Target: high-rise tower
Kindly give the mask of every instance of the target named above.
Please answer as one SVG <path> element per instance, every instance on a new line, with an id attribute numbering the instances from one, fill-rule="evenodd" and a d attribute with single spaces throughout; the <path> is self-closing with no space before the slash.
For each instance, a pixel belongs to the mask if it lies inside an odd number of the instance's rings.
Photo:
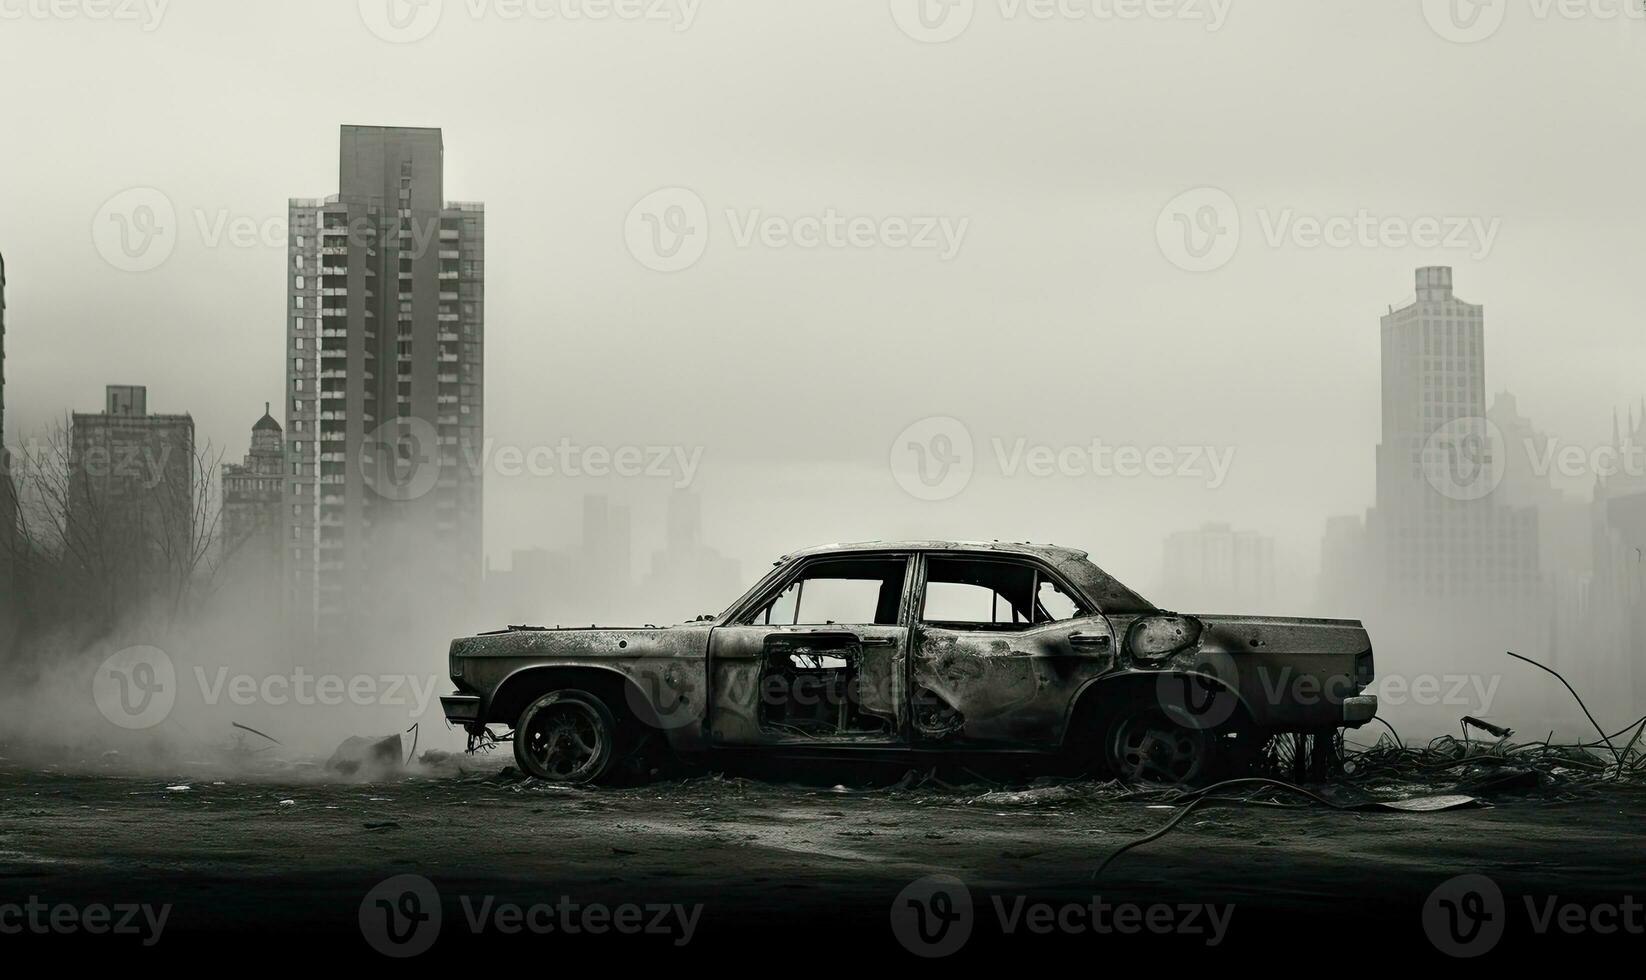
<path id="1" fill-rule="evenodd" d="M 472 597 L 481 582 L 481 453 L 483 436 L 484 206 L 444 201 L 442 136 L 438 129 L 345 126 L 342 130 L 339 193 L 324 200 L 292 200 L 289 225 L 285 548 L 287 605 L 297 621 L 332 636 L 354 615 L 391 615 L 410 600 L 423 609 L 455 606 Z"/>

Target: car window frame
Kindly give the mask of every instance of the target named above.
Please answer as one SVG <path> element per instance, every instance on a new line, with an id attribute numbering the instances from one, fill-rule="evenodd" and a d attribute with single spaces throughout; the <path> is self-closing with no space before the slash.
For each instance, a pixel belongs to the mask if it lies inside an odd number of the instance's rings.
<path id="1" fill-rule="evenodd" d="M 1069 619 L 1021 625 L 1010 623 L 967 623 L 963 625 L 981 627 L 970 632 L 1022 633 L 1092 618 L 1107 619 L 1107 615 L 1083 592 L 1071 586 L 1067 578 L 1059 573 L 1049 564 L 1032 555 L 993 552 L 953 551 L 928 551 L 920 554 L 918 578 L 911 598 L 911 625 L 947 630 L 946 621 L 928 621 L 925 617 L 925 605 L 930 584 L 929 566 L 933 560 L 950 560 L 1003 563 L 1032 567 L 1040 580 L 1050 580 L 1082 610 L 1078 615 Z M 1036 588 L 1033 593 L 1034 604 L 1039 605 L 1039 594 Z"/>
<path id="2" fill-rule="evenodd" d="M 723 619 L 723 625 L 772 629 L 810 629 L 855 627 L 876 628 L 907 627 L 911 616 L 912 591 L 917 574 L 917 553 L 910 551 L 892 552 L 857 552 L 814 555 L 799 559 L 780 567 L 761 584 L 750 590 L 748 596 Z M 895 624 L 853 623 L 819 624 L 771 624 L 754 621 L 755 614 L 772 603 L 806 574 L 807 570 L 820 564 L 876 560 L 904 562 L 904 579 L 899 591 L 899 608 Z"/>

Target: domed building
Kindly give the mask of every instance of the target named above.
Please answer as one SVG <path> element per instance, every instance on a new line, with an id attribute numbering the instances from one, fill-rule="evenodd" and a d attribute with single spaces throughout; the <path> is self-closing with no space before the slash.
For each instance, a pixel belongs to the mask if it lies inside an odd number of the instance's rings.
<path id="1" fill-rule="evenodd" d="M 267 591 L 268 596 L 278 597 L 281 555 L 283 428 L 270 414 L 267 402 L 264 415 L 252 427 L 250 451 L 241 464 L 228 464 L 223 467 L 223 567 L 226 584 L 233 588 Z"/>

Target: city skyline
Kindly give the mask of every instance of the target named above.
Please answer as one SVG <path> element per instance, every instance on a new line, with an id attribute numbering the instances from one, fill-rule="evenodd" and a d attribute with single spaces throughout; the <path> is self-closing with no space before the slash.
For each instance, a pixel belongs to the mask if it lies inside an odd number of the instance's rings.
<path id="1" fill-rule="evenodd" d="M 32 370 L 8 377 L 8 442 L 16 445 L 142 363 L 146 382 L 202 419 L 202 442 L 236 447 L 263 400 L 281 402 L 283 340 L 265 312 L 284 306 L 286 198 L 334 189 L 338 124 L 440 125 L 453 152 L 446 184 L 511 219 L 490 224 L 488 434 L 498 446 L 704 447 L 697 488 L 745 563 L 825 537 L 979 534 L 1076 540 L 1138 575 L 1153 576 L 1161 538 L 1193 515 L 1270 531 L 1290 563 L 1312 566 L 1323 520 L 1373 503 L 1378 349 L 1365 318 L 1403 300 L 1411 268 L 1447 264 L 1497 311 L 1489 376 L 1549 433 L 1582 448 L 1610 442 L 1610 407 L 1640 401 L 1638 291 L 1616 258 L 1632 246 L 1611 179 L 1569 180 L 1596 160 L 1629 159 L 1634 132 L 1608 124 L 1612 103 L 1640 94 L 1639 25 L 1513 21 L 1488 42 L 1463 47 L 1435 33 L 1414 4 L 1268 4 L 1235 11 L 1224 27 L 1153 21 L 1081 25 L 979 22 L 949 45 L 923 45 L 902 33 L 881 4 L 837 4 L 804 27 L 831 55 L 799 65 L 782 52 L 801 32 L 794 16 L 764 9 L 701 17 L 682 33 L 640 24 L 512 25 L 454 17 L 418 43 L 384 43 L 352 8 L 294 2 L 287 17 L 177 9 L 149 35 L 106 24 L 44 24 L 0 38 L 9 65 L 50 78 L 49 41 L 89 52 L 110 76 L 149 79 L 92 97 L 69 135 L 53 97 L 13 105 L 15 180 L 34 190 L 0 204 L 16 327 L 7 344 Z M 982 483 L 942 508 L 906 500 L 883 466 L 892 438 L 932 415 L 957 416 L 988 441 L 1239 446 L 1233 477 L 1221 489 L 1035 482 L 998 494 Z M 805 249 L 761 229 L 833 212 L 847 218 L 945 218 L 967 229 L 957 254 L 884 246 Z M 1196 188 L 1221 188 L 1239 211 L 1240 246 L 1220 269 L 1190 273 L 1162 254 L 1157 232 L 1167 204 Z M 651 193 L 677 186 L 700 198 L 712 238 L 693 267 L 660 274 L 631 254 L 625 219 Z M 578 504 L 552 480 L 489 478 L 487 553 L 504 555 L 524 533 L 548 545 L 575 532 Z M 140 188 L 159 190 L 177 218 L 164 262 L 132 272 L 105 260 L 92 227 L 104 205 Z M 1310 223 L 1360 215 L 1500 226 L 1489 250 L 1374 238 L 1337 247 L 1298 236 Z M 1524 66 L 1532 57 L 1582 67 L 1582 98 L 1555 105 Z M 792 398 L 796 368 L 874 399 Z M 1436 84 L 1516 106 L 1514 126 L 1468 102 L 1436 105 Z M 455 90 L 428 68 L 469 57 L 495 68 Z M 152 351 L 216 351 L 243 351 L 206 375 Z M 1138 91 L 1160 50 L 1184 46 L 1171 77 Z M 218 86 L 147 70 L 196 57 Z M 540 123 L 517 120 L 520 92 L 554 93 Z M 1295 86 L 1297 71 L 1336 80 L 1371 71 L 1380 85 Z M 166 133 L 212 118 L 214 139 L 184 147 Z M 1034 399 L 990 379 L 995 369 L 1037 379 Z M 614 489 L 660 503 L 672 485 L 632 482 Z M 1007 71 L 1010 57 L 1029 52 L 1056 75 Z M 731 376 L 737 397 L 705 398 L 705 382 Z M 1144 147 L 1128 137 L 1165 119 L 1162 142 Z M 1269 123 L 1258 140 L 1242 126 L 1255 105 Z M 1448 149 L 1430 160 L 1384 137 Z M 1006 342 L 1030 324 L 1041 347 Z M 223 112 L 216 91 L 236 92 L 236 112 Z M 398 96 L 382 91 L 380 72 L 401 79 Z M 853 503 L 831 514 L 825 489 Z M 1392 49 L 1412 70 L 1387 72 Z M 290 98 L 323 111 L 291 114 Z M 692 76 L 692 87 L 646 80 Z"/>

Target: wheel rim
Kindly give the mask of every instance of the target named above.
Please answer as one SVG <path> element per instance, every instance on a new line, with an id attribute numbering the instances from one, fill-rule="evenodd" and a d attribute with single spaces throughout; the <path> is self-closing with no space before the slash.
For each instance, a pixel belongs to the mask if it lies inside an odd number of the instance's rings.
<path id="1" fill-rule="evenodd" d="M 1176 725 L 1163 715 L 1151 714 L 1130 718 L 1116 735 L 1116 767 L 1123 778 L 1141 782 L 1184 783 L 1197 777 L 1204 771 L 1207 748 L 1204 733 Z"/>
<path id="2" fill-rule="evenodd" d="M 573 780 L 585 775 L 599 764 L 606 748 L 606 735 L 602 723 L 590 707 L 574 701 L 563 701 L 545 705 L 534 712 L 523 735 L 526 741 L 526 754 L 539 770 L 536 774 L 551 780 Z"/>

